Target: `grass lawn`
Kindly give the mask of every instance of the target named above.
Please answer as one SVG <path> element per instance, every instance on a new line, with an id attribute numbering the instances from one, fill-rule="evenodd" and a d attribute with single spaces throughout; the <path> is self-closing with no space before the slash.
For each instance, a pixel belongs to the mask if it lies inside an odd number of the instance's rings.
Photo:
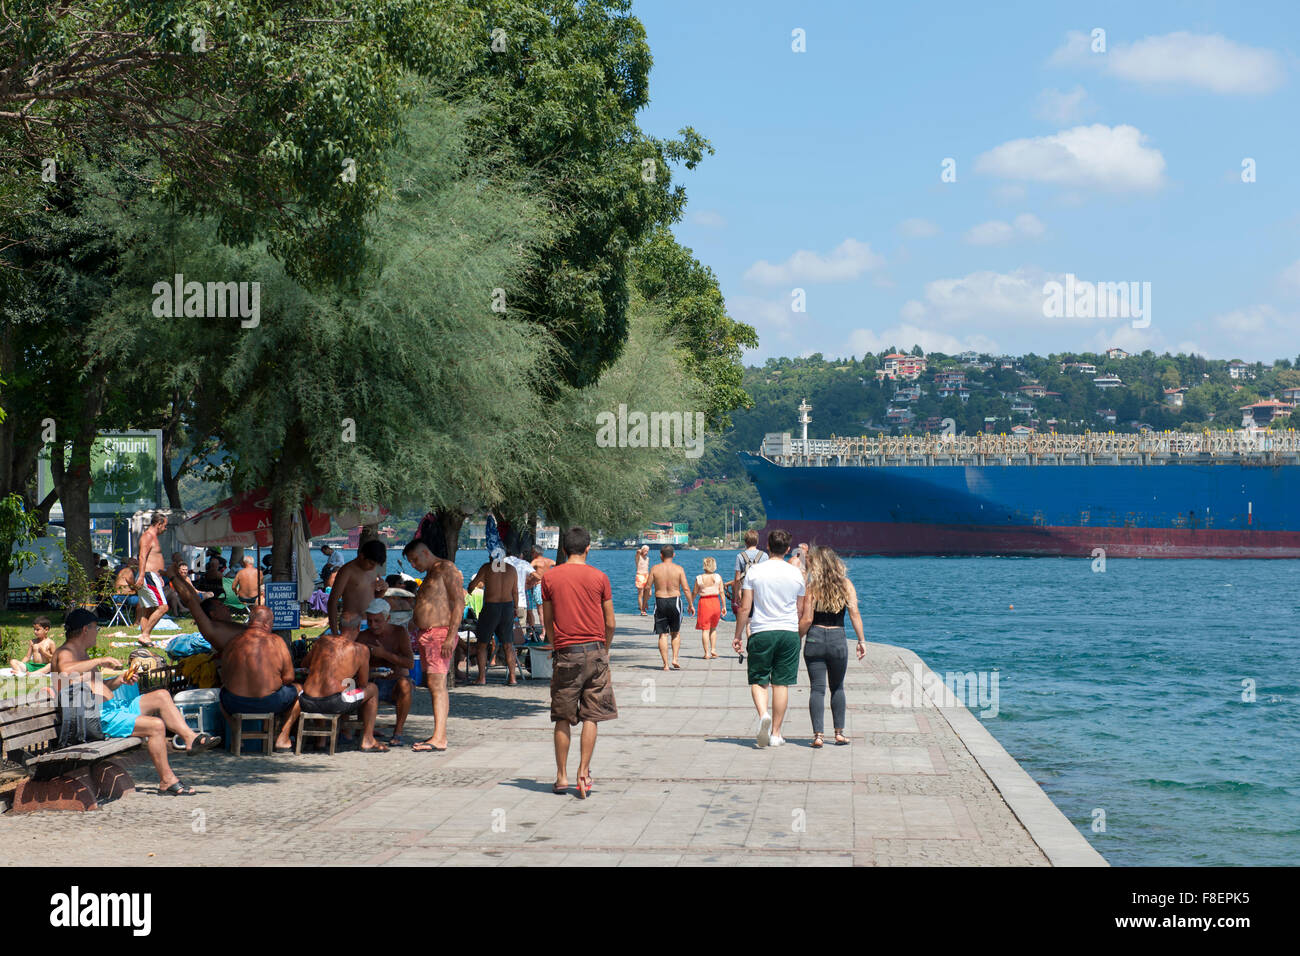
<path id="1" fill-rule="evenodd" d="M 8 667 L 8 659 L 25 657 L 32 630 L 32 622 L 36 617 L 44 615 L 52 621 L 50 636 L 58 645 L 64 640 L 63 611 L 55 609 L 7 609 L 0 612 L 0 668 Z M 140 632 L 140 628 L 117 625 L 112 627 L 101 626 L 97 640 L 98 653 L 92 652 L 92 656 L 109 656 L 124 662 L 133 649 Z M 0 697 L 14 696 L 48 683 L 48 678 L 34 677 L 0 678 Z M 193 619 L 186 614 L 175 621 L 179 626 L 179 631 L 154 631 L 154 637 L 162 641 L 176 634 L 197 632 Z M 294 630 L 292 634 L 293 639 L 318 636 L 325 628 L 327 622 L 323 621 Z M 111 647 L 109 643 L 120 643 L 131 642 L 131 646 Z"/>

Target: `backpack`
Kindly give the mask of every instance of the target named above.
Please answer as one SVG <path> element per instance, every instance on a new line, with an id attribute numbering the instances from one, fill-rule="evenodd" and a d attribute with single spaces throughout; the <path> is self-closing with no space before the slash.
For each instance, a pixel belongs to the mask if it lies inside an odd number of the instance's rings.
<path id="1" fill-rule="evenodd" d="M 741 569 L 741 580 L 733 583 L 732 587 L 733 591 L 733 604 L 740 604 L 740 593 L 743 588 L 743 581 L 749 569 L 766 559 L 765 553 L 761 551 L 757 551 L 756 556 L 750 556 L 748 548 L 739 555 L 743 562 Z"/>
<path id="2" fill-rule="evenodd" d="M 59 729 L 57 748 L 61 749 L 66 747 L 105 739 L 100 720 L 101 699 L 89 680 L 68 680 L 58 690 Z"/>

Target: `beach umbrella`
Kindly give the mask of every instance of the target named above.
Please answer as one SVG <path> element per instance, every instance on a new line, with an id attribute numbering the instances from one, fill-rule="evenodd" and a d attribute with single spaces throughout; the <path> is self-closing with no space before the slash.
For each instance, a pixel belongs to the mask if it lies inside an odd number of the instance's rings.
<path id="1" fill-rule="evenodd" d="M 233 496 L 195 514 L 181 524 L 177 530 L 178 539 L 184 544 L 198 546 L 259 548 L 271 546 L 272 541 L 271 514 L 271 494 L 267 488 L 259 489 Z M 328 534 L 330 527 L 330 516 L 307 500 L 303 508 L 307 521 L 306 536 L 311 537 Z"/>

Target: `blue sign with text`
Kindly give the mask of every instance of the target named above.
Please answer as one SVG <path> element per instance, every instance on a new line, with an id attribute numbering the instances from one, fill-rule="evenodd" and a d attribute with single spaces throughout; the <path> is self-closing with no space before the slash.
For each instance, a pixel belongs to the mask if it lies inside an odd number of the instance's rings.
<path id="1" fill-rule="evenodd" d="M 266 582 L 265 587 L 266 603 L 273 613 L 274 621 L 272 626 L 273 630 L 290 630 L 300 628 L 300 607 L 297 597 L 297 584 L 291 580 L 287 582 Z"/>

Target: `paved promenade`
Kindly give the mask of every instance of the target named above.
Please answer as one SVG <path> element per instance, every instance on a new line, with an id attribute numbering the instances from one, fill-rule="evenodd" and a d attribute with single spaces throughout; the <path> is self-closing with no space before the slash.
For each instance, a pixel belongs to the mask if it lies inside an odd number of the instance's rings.
<path id="1" fill-rule="evenodd" d="M 551 794 L 554 770 L 546 684 L 539 681 L 506 688 L 503 668 L 490 671 L 490 685 L 452 690 L 449 752 L 439 755 L 409 752 L 236 758 L 224 752 L 175 760 L 178 774 L 201 793 L 189 799 L 161 797 L 149 763 L 136 756 L 129 766 L 141 790 L 95 812 L 0 816 L 0 864 L 161 865 L 351 864 L 452 865 L 728 865 L 1105 865 L 1098 854 L 964 707 L 891 706 L 891 674 L 913 672 L 916 656 L 899 648 L 871 643 L 865 661 L 851 660 L 847 684 L 851 746 L 811 750 L 806 673 L 792 692 L 783 748 L 758 749 L 745 672 L 730 649 L 731 622 L 723 622 L 718 660 L 703 661 L 693 619 L 684 620 L 682 671 L 662 672 L 648 618 L 620 614 L 611 661 L 621 719 L 603 725 L 592 768 L 596 788 L 587 801 Z M 405 732 L 423 737 L 432 729 L 428 693 L 421 690 Z M 569 780 L 576 780 L 578 741 L 574 735 Z"/>

